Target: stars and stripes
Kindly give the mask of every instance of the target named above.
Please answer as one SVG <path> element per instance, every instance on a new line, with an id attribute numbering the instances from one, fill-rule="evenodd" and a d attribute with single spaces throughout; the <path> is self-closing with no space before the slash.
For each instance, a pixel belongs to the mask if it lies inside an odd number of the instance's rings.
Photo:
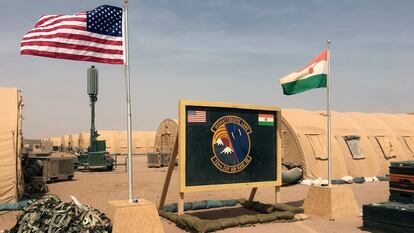
<path id="1" fill-rule="evenodd" d="M 90 11 L 78 13 L 74 15 L 50 15 L 42 16 L 36 24 L 34 29 L 25 34 L 21 43 L 21 55 L 32 55 L 63 59 L 86 61 L 102 63 L 117 64 L 124 64 L 124 51 L 122 33 L 122 8 L 107 5 L 103 5 Z"/>
<path id="2" fill-rule="evenodd" d="M 196 111 L 191 110 L 187 111 L 187 122 L 190 123 L 205 123 L 206 121 L 206 111 Z"/>

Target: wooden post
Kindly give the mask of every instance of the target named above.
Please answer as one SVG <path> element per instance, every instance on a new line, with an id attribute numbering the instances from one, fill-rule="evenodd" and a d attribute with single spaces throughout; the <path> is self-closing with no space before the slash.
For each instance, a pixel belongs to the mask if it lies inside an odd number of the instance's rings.
<path id="1" fill-rule="evenodd" d="M 168 168 L 166 176 L 162 193 L 160 199 L 159 206 L 159 210 L 161 210 L 163 208 L 168 190 L 171 178 L 175 165 L 175 161 L 178 154 L 178 137 L 177 137 L 174 145 L 173 152 L 172 152 Z"/>
<path id="2" fill-rule="evenodd" d="M 182 192 L 179 193 L 178 209 L 178 215 L 180 215 L 184 214 L 184 193 Z"/>
<path id="3" fill-rule="evenodd" d="M 251 201 L 253 201 L 257 190 L 257 187 L 256 187 L 252 188 L 252 189 L 248 200 Z"/>
<path id="4" fill-rule="evenodd" d="M 280 186 L 275 186 L 275 204 L 278 203 L 282 202 L 280 200 Z"/>

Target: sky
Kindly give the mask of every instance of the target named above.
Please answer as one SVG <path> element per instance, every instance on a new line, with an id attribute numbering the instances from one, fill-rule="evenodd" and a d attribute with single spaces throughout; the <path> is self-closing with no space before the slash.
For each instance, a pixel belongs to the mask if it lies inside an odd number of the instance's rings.
<path id="1" fill-rule="evenodd" d="M 401 113 L 414 112 L 413 102 L 414 98 L 414 26 L 414 1 L 359 0 L 295 0 L 291 1 L 259 0 L 129 0 L 129 32 L 133 130 L 157 130 L 159 123 L 166 118 L 178 118 L 178 100 L 185 99 L 278 106 L 282 108 L 300 108 L 312 110 L 322 110 L 326 108 L 326 89 L 317 89 L 292 96 L 284 96 L 279 82 L 280 78 L 302 67 L 325 48 L 327 39 L 332 40 L 331 55 L 332 106 L 333 111 L 352 112 L 378 112 Z M 122 66 L 46 58 L 20 55 L 20 42 L 24 34 L 33 28 L 40 16 L 50 14 L 72 14 L 91 9 L 104 4 L 122 6 L 123 0 L 112 1 L 78 0 L 65 1 L 47 0 L 26 1 L 22 0 L 7 1 L 0 0 L 2 7 L 0 17 L 1 42 L 0 47 L 0 87 L 16 87 L 22 91 L 25 104 L 23 130 L 25 138 L 39 138 L 88 131 L 90 126 L 89 98 L 86 92 L 86 69 L 94 64 L 99 70 L 99 93 L 96 112 L 96 123 L 98 130 L 127 130 L 125 83 Z"/>

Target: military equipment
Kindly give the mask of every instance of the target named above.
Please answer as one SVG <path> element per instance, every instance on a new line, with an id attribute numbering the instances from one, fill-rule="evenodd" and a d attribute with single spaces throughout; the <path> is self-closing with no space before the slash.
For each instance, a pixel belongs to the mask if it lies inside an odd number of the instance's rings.
<path id="1" fill-rule="evenodd" d="M 91 232 L 102 233 L 112 232 L 112 225 L 110 219 L 105 214 L 100 212 L 100 211 L 89 206 L 80 204 L 82 208 L 80 208 L 73 202 L 63 202 L 56 196 L 49 195 L 32 203 L 24 209 L 22 214 L 17 217 L 17 223 L 10 231 L 11 233 L 34 232 L 45 232 L 49 233 L 66 232 L 70 233 L 79 232 L 87 233 Z"/>
<path id="2" fill-rule="evenodd" d="M 56 181 L 61 180 L 71 180 L 74 176 L 74 170 L 73 165 L 75 157 L 73 154 L 62 152 L 41 152 L 39 153 L 29 153 L 26 159 L 26 172 L 30 172 L 32 177 L 42 177 L 48 182 Z"/>
<path id="3" fill-rule="evenodd" d="M 90 143 L 90 145 L 87 152 L 81 151 L 77 157 L 77 161 L 76 159 L 73 167 L 78 168 L 80 165 L 87 169 L 92 168 L 103 167 L 112 170 L 114 165 L 114 160 L 112 156 L 106 150 L 106 141 L 102 140 L 96 140 L 99 136 L 98 132 L 95 127 L 95 104 L 97 100 L 98 92 L 98 70 L 93 66 L 87 70 L 87 93 L 90 99 L 91 113 Z"/>
<path id="4" fill-rule="evenodd" d="M 163 167 L 168 166 L 170 161 L 171 155 L 171 153 L 148 153 L 147 156 L 147 163 L 148 167 L 152 168 L 155 167 Z"/>

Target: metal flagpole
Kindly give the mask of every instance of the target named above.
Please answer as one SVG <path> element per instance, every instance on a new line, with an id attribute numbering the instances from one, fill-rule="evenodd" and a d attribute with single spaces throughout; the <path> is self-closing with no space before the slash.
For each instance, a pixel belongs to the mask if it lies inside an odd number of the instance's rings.
<path id="1" fill-rule="evenodd" d="M 331 99 L 330 92 L 331 86 L 330 75 L 330 71 L 331 61 L 330 63 L 331 58 L 330 53 L 330 48 L 331 42 L 329 39 L 327 42 L 328 67 L 327 80 L 327 133 L 328 153 L 328 186 L 331 186 L 331 177 L 332 173 L 331 158 Z"/>
<path id="2" fill-rule="evenodd" d="M 128 167 L 128 199 L 130 203 L 134 202 L 133 195 L 132 169 L 132 122 L 131 105 L 130 82 L 129 54 L 129 50 L 128 25 L 128 0 L 124 0 L 123 17 L 123 31 L 124 53 L 124 73 L 126 85 L 126 89 L 127 111 L 127 119 L 128 153 L 128 163 L 127 161 Z"/>

